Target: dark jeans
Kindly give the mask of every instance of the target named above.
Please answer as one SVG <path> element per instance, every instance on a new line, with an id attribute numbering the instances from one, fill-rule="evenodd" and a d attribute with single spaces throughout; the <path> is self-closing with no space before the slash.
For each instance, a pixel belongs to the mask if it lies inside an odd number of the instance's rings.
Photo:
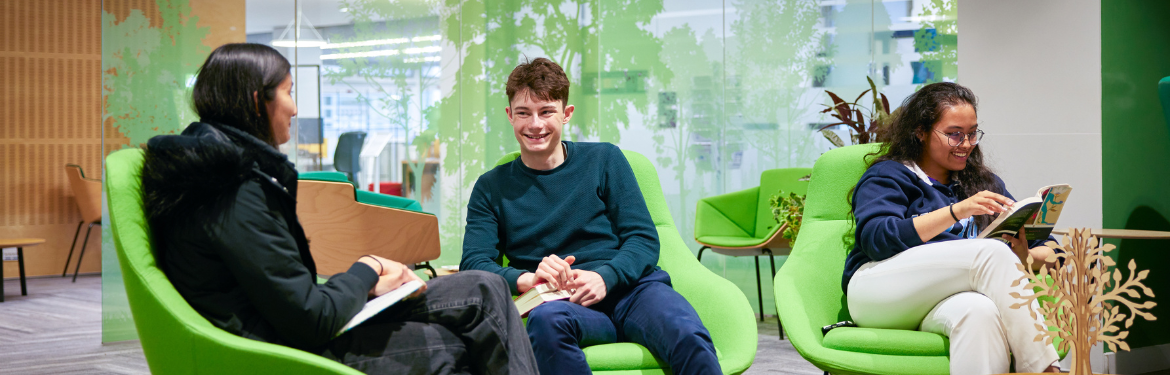
<path id="1" fill-rule="evenodd" d="M 525 328 L 510 297 L 509 287 L 501 276 L 482 271 L 466 271 L 429 280 L 427 291 L 418 298 L 404 300 L 330 342 L 320 355 L 340 362 L 368 374 L 537 374 L 532 349 L 525 335 Z"/>
<path id="2" fill-rule="evenodd" d="M 624 295 L 609 295 L 600 303 L 587 308 L 564 300 L 545 303 L 531 311 L 528 320 L 528 332 L 541 374 L 591 374 L 581 347 L 627 341 L 643 345 L 654 355 L 666 361 L 674 374 L 722 374 L 710 336 L 692 306 L 672 288 L 669 274 L 660 270 L 644 277 Z"/>

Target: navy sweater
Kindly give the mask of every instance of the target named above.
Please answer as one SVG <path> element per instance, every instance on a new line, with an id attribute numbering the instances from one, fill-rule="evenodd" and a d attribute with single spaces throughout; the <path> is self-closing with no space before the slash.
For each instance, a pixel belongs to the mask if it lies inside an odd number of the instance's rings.
<path id="1" fill-rule="evenodd" d="M 658 269 L 659 243 L 656 230 L 630 165 L 618 147 L 607 143 L 577 143 L 565 141 L 568 157 L 559 167 L 544 172 L 528 168 L 520 159 L 498 166 L 481 176 L 474 186 L 468 207 L 466 231 L 460 270 L 483 270 L 502 275 L 515 293 L 518 277 L 525 272 L 534 272 L 544 257 L 553 254 L 563 257 L 572 255 L 577 258 L 572 268 L 597 272 L 603 278 L 609 294 L 635 284 L 642 277 Z M 503 268 L 499 263 L 501 254 L 507 256 L 510 264 Z"/>
<path id="2" fill-rule="evenodd" d="M 913 218 L 964 200 L 968 197 L 962 194 L 954 183 L 945 185 L 928 178 L 923 172 L 921 176 L 898 161 L 882 161 L 868 168 L 859 181 L 853 195 L 853 211 L 856 221 L 855 246 L 847 256 L 841 288 L 847 293 L 848 283 L 855 272 L 867 262 L 884 260 L 908 249 L 922 244 L 961 239 L 974 238 L 980 233 L 972 218 L 965 219 L 926 242 L 922 241 L 913 223 Z M 1015 201 L 999 177 L 995 176 L 999 192 Z M 1030 247 L 1040 246 L 1051 238 L 1030 241 Z"/>

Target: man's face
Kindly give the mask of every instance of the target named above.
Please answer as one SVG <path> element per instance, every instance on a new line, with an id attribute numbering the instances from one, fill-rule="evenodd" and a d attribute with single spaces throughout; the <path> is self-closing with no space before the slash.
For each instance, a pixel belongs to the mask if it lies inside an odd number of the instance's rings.
<path id="1" fill-rule="evenodd" d="M 564 125 L 570 120 L 574 107 L 570 105 L 566 107 L 560 100 L 546 101 L 535 98 L 528 89 L 517 92 L 506 111 L 509 121 L 513 127 L 516 138 L 521 147 L 522 155 L 545 156 L 557 150 L 561 140 L 561 133 Z"/>

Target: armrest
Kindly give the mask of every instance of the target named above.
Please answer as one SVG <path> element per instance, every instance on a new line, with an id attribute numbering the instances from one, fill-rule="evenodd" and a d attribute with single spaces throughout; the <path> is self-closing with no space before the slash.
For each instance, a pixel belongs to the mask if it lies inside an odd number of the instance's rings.
<path id="1" fill-rule="evenodd" d="M 700 199 L 697 203 L 695 218 L 695 238 L 706 236 L 738 236 L 751 237 L 754 232 L 759 187 L 754 187 L 749 189 Z"/>

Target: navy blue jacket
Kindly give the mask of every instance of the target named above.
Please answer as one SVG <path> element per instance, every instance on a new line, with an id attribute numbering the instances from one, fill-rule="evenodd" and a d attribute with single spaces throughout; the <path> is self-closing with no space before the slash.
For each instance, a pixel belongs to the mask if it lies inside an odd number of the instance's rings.
<path id="1" fill-rule="evenodd" d="M 928 241 L 923 243 L 913 223 L 913 218 L 964 200 L 968 197 L 963 195 L 955 183 L 945 185 L 927 177 L 924 173 L 920 175 L 902 163 L 895 161 L 883 161 L 873 165 L 863 174 L 853 194 L 853 212 L 856 220 L 855 245 L 847 257 L 841 287 L 847 294 L 847 286 L 853 274 L 867 262 L 884 260 L 910 248 L 927 243 L 973 238 L 977 236 L 980 230 L 971 218 L 964 219 Z M 994 176 L 1000 193 L 1014 200 L 999 177 Z M 1040 246 L 1050 238 L 1030 241 L 1030 247 Z"/>

